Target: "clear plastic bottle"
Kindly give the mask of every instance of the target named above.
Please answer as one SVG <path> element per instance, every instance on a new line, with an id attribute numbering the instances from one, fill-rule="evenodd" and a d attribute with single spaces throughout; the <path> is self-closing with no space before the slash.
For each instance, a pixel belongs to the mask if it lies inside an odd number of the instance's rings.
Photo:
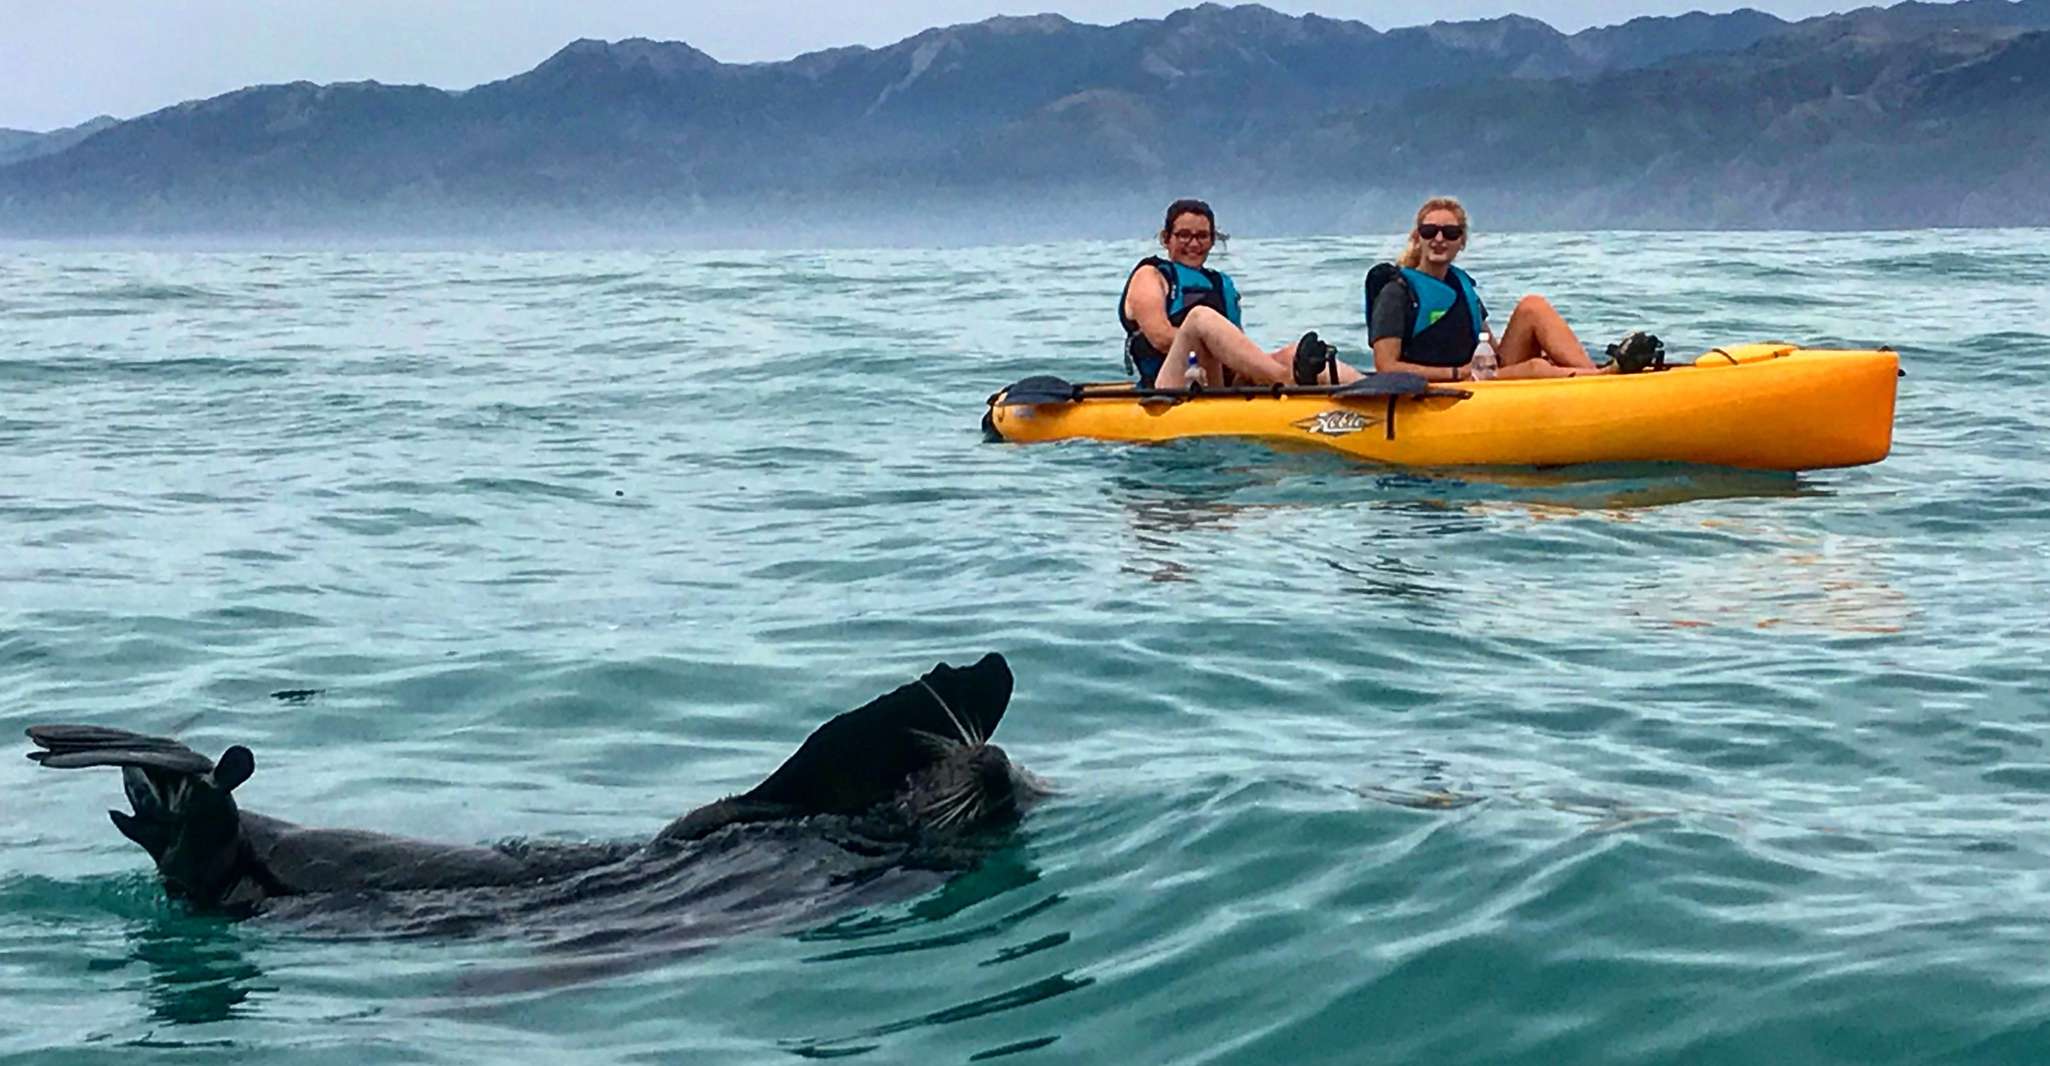
<path id="1" fill-rule="evenodd" d="M 1473 380 L 1488 380 L 1496 377 L 1498 364 L 1496 354 L 1491 335 L 1483 333 L 1475 349 L 1469 368 Z"/>

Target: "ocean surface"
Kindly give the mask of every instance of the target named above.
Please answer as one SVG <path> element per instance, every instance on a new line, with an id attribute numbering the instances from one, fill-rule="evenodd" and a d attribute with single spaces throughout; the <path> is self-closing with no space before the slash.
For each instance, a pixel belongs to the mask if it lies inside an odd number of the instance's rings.
<path id="1" fill-rule="evenodd" d="M 1117 377 L 1114 295 L 1143 241 L 889 251 L 110 253 L 20 247 L 0 254 L 0 723 L 17 752 L 0 761 L 0 1058 L 9 1062 L 758 1063 L 834 1057 L 885 1063 L 2041 1063 L 2050 1028 L 2050 232 L 1479 235 L 1463 259 L 1496 309 L 1543 291 L 1593 344 L 1649 327 L 1678 355 L 1749 339 L 1899 348 L 1903 356 L 1894 453 L 1879 465 L 1793 476 L 1672 467 L 1402 471 L 1240 443 L 1002 446 L 977 433 L 985 396 L 1019 376 Z M 30 723 L 90 722 L 256 751 L 243 806 L 297 821 L 459 840 L 630 840 L 767 774 L 817 724 L 933 666 L 1005 653 L 1018 687 L 997 741 L 1059 790 L 967 873 L 907 898 L 755 929 L 634 969 L 539 988 L 481 989 L 473 975 L 519 969 L 544 952 L 517 928 L 427 938 L 195 916 L 167 903 L 146 857 L 102 813 L 124 805 L 112 770 L 49 772 L 20 757 Z M 1359 352 L 1359 276 L 1393 239 L 1239 240 L 1214 261 L 1240 278 L 1254 337 L 1275 345 L 1310 327 Z"/>

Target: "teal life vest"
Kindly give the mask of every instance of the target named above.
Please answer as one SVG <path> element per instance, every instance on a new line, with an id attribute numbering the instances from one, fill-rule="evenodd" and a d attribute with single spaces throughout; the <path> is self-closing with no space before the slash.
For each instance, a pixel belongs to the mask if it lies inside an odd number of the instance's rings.
<path id="1" fill-rule="evenodd" d="M 1454 367 L 1470 362 L 1487 315 L 1471 276 L 1456 266 L 1448 267 L 1448 282 L 1440 280 L 1419 270 L 1381 263 L 1368 272 L 1365 282 L 1365 314 L 1371 327 L 1374 302 L 1388 283 L 1400 279 L 1408 293 L 1407 309 L 1402 360 L 1423 365 Z"/>
<path id="2" fill-rule="evenodd" d="M 1137 374 L 1141 387 L 1151 387 L 1167 355 L 1152 346 L 1137 322 L 1125 312 L 1124 292 L 1130 289 L 1130 277 L 1150 267 L 1159 271 L 1167 283 L 1166 310 L 1170 324 L 1179 327 L 1194 307 L 1207 306 L 1228 318 L 1235 325 L 1242 326 L 1239 295 L 1230 276 L 1210 268 L 1193 268 L 1156 256 L 1149 256 L 1135 265 L 1119 298 L 1118 310 L 1120 324 L 1126 335 L 1125 355 L 1128 372 Z"/>

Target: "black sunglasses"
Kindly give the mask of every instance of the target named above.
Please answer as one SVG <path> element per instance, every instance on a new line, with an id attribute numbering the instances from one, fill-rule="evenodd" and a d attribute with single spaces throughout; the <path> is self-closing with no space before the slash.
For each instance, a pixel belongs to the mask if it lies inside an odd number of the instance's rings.
<path id="1" fill-rule="evenodd" d="M 1186 242 L 1206 241 L 1213 239 L 1214 233 L 1209 231 L 1175 230 L 1169 235 L 1174 239 Z"/>
<path id="2" fill-rule="evenodd" d="M 1419 223 L 1416 228 L 1418 236 L 1425 240 L 1435 239 L 1442 234 L 1445 239 L 1451 241 L 1456 241 L 1462 238 L 1465 232 L 1465 226 L 1461 224 L 1452 224 L 1444 225 L 1429 223 Z"/>

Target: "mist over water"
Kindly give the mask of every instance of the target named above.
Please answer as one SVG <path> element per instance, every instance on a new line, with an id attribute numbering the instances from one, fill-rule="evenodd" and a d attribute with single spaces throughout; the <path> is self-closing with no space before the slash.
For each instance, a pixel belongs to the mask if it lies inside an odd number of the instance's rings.
<path id="1" fill-rule="evenodd" d="M 755 1062 L 848 1054 L 861 1061 L 2027 1063 L 2050 1039 L 2044 887 L 2050 503 L 2038 444 L 2050 430 L 2050 231 L 1491 235 L 1464 256 L 1500 326 L 1522 292 L 1545 292 L 1595 347 L 1634 327 L 1657 331 L 1676 355 L 1751 339 L 1902 350 L 1895 453 L 1880 465 L 1798 476 L 1654 467 L 1405 472 L 1244 444 L 994 446 L 976 433 L 984 396 L 1020 376 L 1117 377 L 1115 296 L 1143 241 L 1020 243 L 964 250 L 113 252 L 41 247 L 0 254 L 0 732 L 66 720 L 178 735 L 205 752 L 248 743 L 258 761 L 241 803 L 287 819 L 462 840 L 643 838 L 692 805 L 753 785 L 819 722 L 931 667 L 1001 649 L 1019 678 L 998 742 L 1059 789 L 985 865 L 917 898 L 725 941 L 658 967 L 535 992 L 497 992 L 473 978 L 537 960 L 520 929 L 404 941 L 189 916 L 165 903 L 142 854 L 106 824 L 118 780 L 0 757 L 0 1056 L 58 1063 L 160 1052 L 320 1061 Z M 1216 262 L 1239 279 L 1253 336 L 1275 345 L 1311 328 L 1360 353 L 1359 279 L 1395 239 L 1236 240 Z"/>
<path id="2" fill-rule="evenodd" d="M 738 203 L 655 197 L 644 203 L 592 204 L 580 209 L 514 204 L 407 206 L 356 204 L 340 208 L 299 205 L 254 212 L 231 225 L 198 214 L 139 229 L 76 227 L 30 236 L 0 234 L 0 252 L 335 252 L 475 253 L 612 251 L 645 255 L 649 249 L 768 252 L 804 247 L 848 251 L 879 249 L 970 251 L 1005 264 L 1019 245 L 1151 239 L 1165 205 L 1201 186 L 1207 198 L 1227 209 L 1227 232 L 1258 238 L 1403 231 L 1415 206 L 1414 197 L 1352 185 L 1285 194 L 1178 177 L 1128 180 L 1115 190 L 1096 184 L 1069 189 L 922 190 L 918 195 L 848 192 L 833 196 L 760 195 Z M 1546 217 L 1536 208 L 1550 199 L 1484 190 L 1466 201 L 1491 232 L 1530 228 Z"/>

